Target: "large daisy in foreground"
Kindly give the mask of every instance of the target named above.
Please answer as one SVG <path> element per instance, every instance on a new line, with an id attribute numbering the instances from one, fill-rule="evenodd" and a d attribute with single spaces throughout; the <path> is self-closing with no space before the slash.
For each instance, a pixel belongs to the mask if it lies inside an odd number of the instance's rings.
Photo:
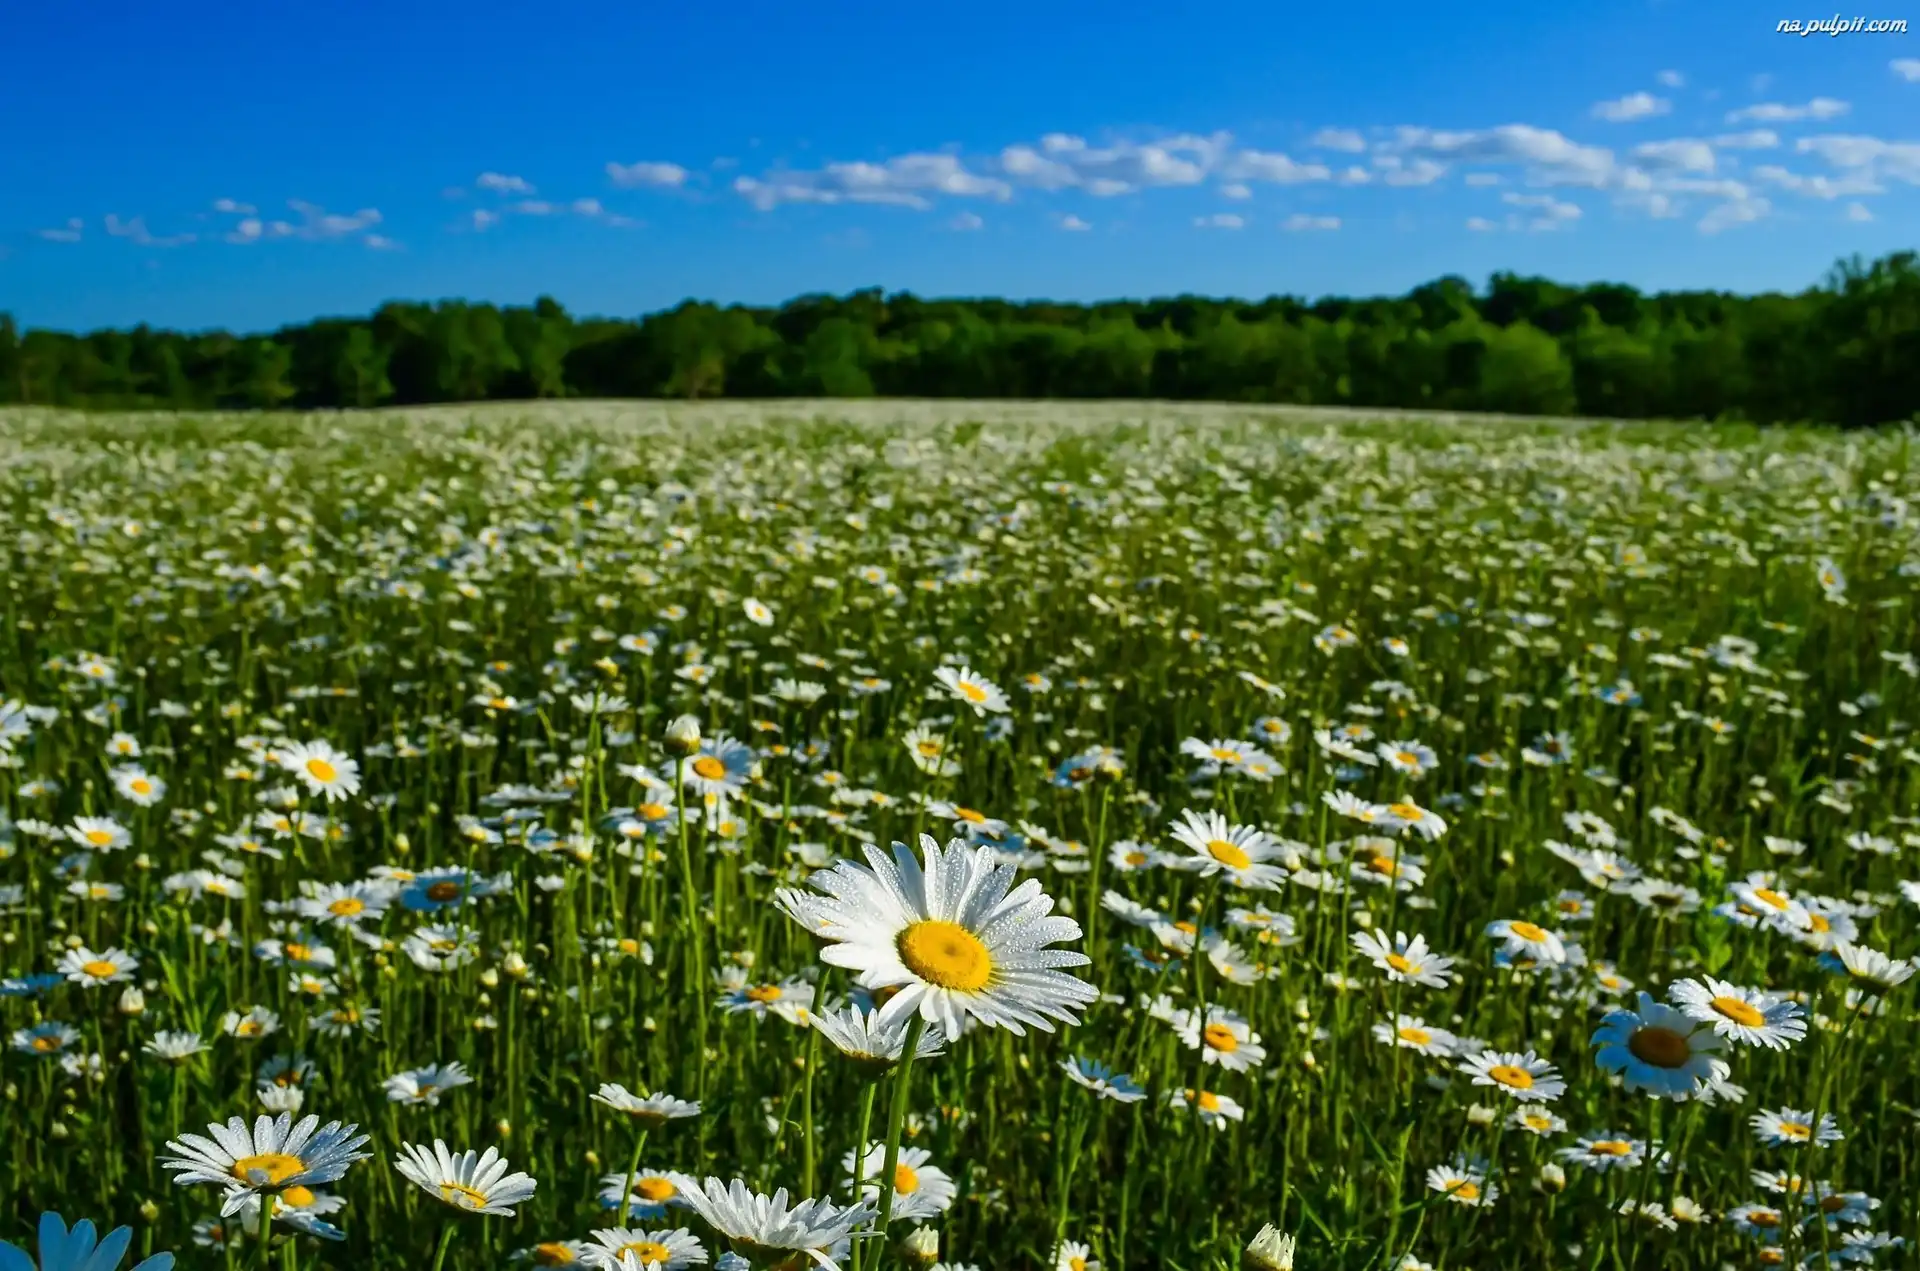
<path id="1" fill-rule="evenodd" d="M 1728 1066 L 1714 1054 L 1724 1047 L 1713 1027 L 1641 991 L 1637 1010 L 1618 1009 L 1608 1014 L 1592 1039 L 1600 1068 L 1621 1073 L 1628 1090 L 1643 1090 L 1653 1095 L 1681 1101 L 1695 1095 L 1712 1082 L 1727 1075 Z"/>
<path id="2" fill-rule="evenodd" d="M 1097 998 L 1097 989 L 1060 969 L 1088 964 L 1085 954 L 1046 946 L 1081 938 L 1081 927 L 1071 918 L 1053 915 L 1054 900 L 1030 879 L 1013 888 L 1014 865 L 997 863 L 994 847 L 953 840 L 943 850 L 931 836 L 921 836 L 924 865 L 904 843 L 894 843 L 891 857 L 873 844 L 865 847 L 867 867 L 845 860 L 813 875 L 808 884 L 826 895 L 813 914 L 831 920 L 813 933 L 827 943 L 821 960 L 856 972 L 857 984 L 870 990 L 899 989 L 878 1013 L 882 1026 L 918 1013 L 953 1038 L 961 1034 L 967 1017 L 1020 1034 L 1026 1025 L 1052 1032 L 1052 1020 L 1077 1023 L 1077 1011 Z"/>

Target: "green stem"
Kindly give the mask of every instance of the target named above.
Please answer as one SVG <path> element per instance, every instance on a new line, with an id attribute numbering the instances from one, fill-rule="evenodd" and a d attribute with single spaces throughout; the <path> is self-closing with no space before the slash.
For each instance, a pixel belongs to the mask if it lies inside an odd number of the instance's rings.
<path id="1" fill-rule="evenodd" d="M 444 1261 L 455 1230 L 454 1222 L 448 1221 L 444 1225 L 433 1265 L 433 1271 L 442 1271 Z"/>
<path id="2" fill-rule="evenodd" d="M 625 1226 L 639 1161 L 648 1137 L 648 1131 L 643 1127 L 637 1135 L 625 1176 L 620 1202 L 616 1208 L 616 1216 L 611 1226 Z"/>
<path id="3" fill-rule="evenodd" d="M 894 1077 L 894 1086 L 889 1118 L 886 1153 L 880 1181 L 880 1204 L 877 1229 L 883 1240 L 892 1215 L 895 1175 L 897 1169 L 901 1137 L 907 1109 L 910 1075 L 920 1041 L 926 1026 L 925 1017 L 917 1012 L 908 1026 L 901 1061 Z"/>

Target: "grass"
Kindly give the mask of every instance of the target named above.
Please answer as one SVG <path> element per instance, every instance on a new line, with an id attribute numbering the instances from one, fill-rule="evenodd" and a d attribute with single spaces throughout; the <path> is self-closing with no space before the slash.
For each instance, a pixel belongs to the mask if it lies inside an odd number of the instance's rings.
<path id="1" fill-rule="evenodd" d="M 1897 1260 L 1917 1227 L 1914 990 L 1835 968 L 1840 948 L 1916 953 L 1914 471 L 1905 434 L 1393 418 L 1167 405 L 733 404 L 580 405 L 342 416 L 0 416 L 0 513 L 10 549 L 0 663 L 7 833 L 0 848 L 0 1078 L 0 1237 L 23 1243 L 42 1209 L 135 1228 L 135 1252 L 174 1251 L 182 1267 L 551 1266 L 614 1219 L 601 1179 L 691 1174 L 850 1203 L 846 1158 L 862 1141 L 950 1177 L 957 1197 L 930 1225 L 949 1267 L 1231 1268 L 1263 1223 L 1299 1237 L 1301 1267 L 1681 1268 Z M 1053 1034 L 979 1027 L 876 1081 L 805 1024 L 807 1003 L 874 1002 L 773 899 L 831 861 L 924 834 L 990 844 L 1077 920 L 1097 1001 Z M 374 1155 L 319 1191 L 339 1240 L 298 1233 L 283 1201 L 272 1247 L 219 1220 L 220 1189 L 169 1181 L 166 1142 L 262 1107 L 264 1103 L 358 1125 Z M 1709 976 L 1805 1028 L 1780 1048 L 1726 1041 L 1727 1080 L 1702 1098 L 1656 1099 L 1602 1066 L 1591 1038 L 1609 1012 Z M 459 1215 L 393 1168 L 402 1143 L 498 1150 L 538 1185 L 512 1218 Z M 1171 836 L 1187 811 L 1262 830 L 1274 886 L 1244 888 Z M 1525 1103 L 1462 1070 L 1482 1050 L 1536 1053 L 1566 1084 L 1556 1099 Z M 1454 963 L 1444 988 L 1390 981 L 1354 939 L 1415 933 Z M 603 1082 L 700 1102 L 699 1115 L 648 1126 L 593 1099 Z M 738 791 L 706 805 L 685 778 L 722 733 L 745 743 Z M 319 886 L 361 882 L 384 910 L 347 925 L 295 911 Z M 358 793 L 333 799 L 286 764 L 318 740 L 355 766 Z M 391 1099 L 389 1077 L 457 1062 L 472 1079 L 425 1103 Z M 125 981 L 47 980 L 75 947 L 136 960 Z M 978 714 L 934 678 L 944 664 L 992 681 L 1011 709 Z M 1107 1098 L 1062 1071 L 1077 1056 L 1128 1075 L 1144 1099 Z M 1753 1119 L 1834 1123 L 1837 1142 L 1771 1146 Z M 907 1266 L 911 1219 L 840 1259 Z M 632 1227 L 687 1230 L 711 1261 L 728 1245 L 686 1207 Z M 199 1034 L 207 1048 L 179 1062 L 149 1053 L 157 1032 Z M 112 817 L 125 845 L 84 851 L 77 817 Z M 676 756 L 666 726 L 693 715 L 707 749 Z M 259 1007 L 276 1025 L 255 1038 L 222 1027 Z"/>

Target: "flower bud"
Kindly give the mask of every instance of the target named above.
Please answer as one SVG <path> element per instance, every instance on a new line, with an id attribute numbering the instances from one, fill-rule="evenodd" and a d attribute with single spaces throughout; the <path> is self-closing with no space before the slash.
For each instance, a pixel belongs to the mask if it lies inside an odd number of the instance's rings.
<path id="1" fill-rule="evenodd" d="M 1567 1183 L 1564 1169 L 1558 1163 L 1548 1162 L 1540 1167 L 1537 1184 L 1541 1190 L 1553 1193 L 1564 1191 Z"/>
<path id="2" fill-rule="evenodd" d="M 144 1012 L 146 1003 L 144 994 L 138 987 L 129 985 L 121 994 L 117 1002 L 119 1012 L 128 1016 L 138 1016 Z"/>
<path id="3" fill-rule="evenodd" d="M 1282 1233 L 1271 1224 L 1265 1224 L 1258 1232 L 1243 1252 L 1241 1263 L 1242 1271 L 1293 1271 L 1296 1240 L 1292 1236 Z"/>
<path id="4" fill-rule="evenodd" d="M 683 714 L 668 724 L 665 735 L 665 745 L 668 752 L 677 756 L 688 756 L 698 750 L 702 739 L 699 721 L 691 714 Z"/>
<path id="5" fill-rule="evenodd" d="M 903 1260 L 913 1266 L 928 1267 L 939 1259 L 939 1233 L 931 1227 L 922 1226 L 914 1229 L 901 1240 L 899 1252 Z"/>

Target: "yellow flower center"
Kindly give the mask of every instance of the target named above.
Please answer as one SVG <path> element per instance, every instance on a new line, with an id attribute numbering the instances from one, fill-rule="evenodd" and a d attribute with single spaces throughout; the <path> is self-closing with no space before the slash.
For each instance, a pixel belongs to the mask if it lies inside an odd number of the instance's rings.
<path id="1" fill-rule="evenodd" d="M 1748 1216 L 1748 1222 L 1755 1227 L 1773 1228 L 1778 1226 L 1780 1222 L 1780 1216 L 1777 1211 L 1763 1209 L 1752 1211 Z"/>
<path id="2" fill-rule="evenodd" d="M 1811 930 L 1820 933 L 1829 933 L 1832 929 L 1830 921 L 1820 914 L 1809 913 Z"/>
<path id="3" fill-rule="evenodd" d="M 1464 1179 L 1451 1189 L 1453 1195 L 1460 1200 L 1469 1202 L 1478 1200 L 1480 1196 L 1480 1187 L 1475 1183 Z"/>
<path id="4" fill-rule="evenodd" d="M 62 1044 L 59 1037 L 51 1035 L 40 1035 L 33 1038 L 30 1043 L 33 1050 L 40 1053 L 53 1053 L 61 1049 Z"/>
<path id="5" fill-rule="evenodd" d="M 281 1195 L 281 1204 L 287 1207 L 296 1208 L 304 1208 L 314 1203 L 315 1196 L 311 1190 L 302 1186 L 296 1186 L 286 1189 Z"/>
<path id="6" fill-rule="evenodd" d="M 714 781 L 723 779 L 727 772 L 725 764 L 714 756 L 708 755 L 695 760 L 692 765 L 693 771 L 704 780 Z"/>
<path id="7" fill-rule="evenodd" d="M 152 783 L 144 778 L 135 778 L 129 781 L 129 790 L 138 795 L 146 795 L 151 793 L 153 789 Z"/>
<path id="8" fill-rule="evenodd" d="M 265 1153 L 243 1157 L 235 1161 L 231 1169 L 232 1176 L 241 1182 L 250 1184 L 261 1181 L 269 1185 L 279 1184 L 305 1170 L 304 1163 L 299 1157 L 284 1153 Z"/>
<path id="9" fill-rule="evenodd" d="M 920 1180 L 916 1171 L 905 1164 L 896 1164 L 894 1189 L 897 1194 L 911 1194 L 917 1191 L 920 1185 Z"/>
<path id="10" fill-rule="evenodd" d="M 442 1199 L 455 1207 L 469 1210 L 485 1208 L 489 1201 L 485 1193 L 468 1186 L 453 1182 L 443 1182 L 438 1186 Z"/>
<path id="11" fill-rule="evenodd" d="M 304 766 L 307 773 L 317 781 L 324 784 L 331 783 L 338 778 L 338 771 L 334 765 L 326 760 L 316 756 L 306 760 Z"/>
<path id="12" fill-rule="evenodd" d="M 1389 967 L 1402 974 L 1413 974 L 1417 969 L 1411 961 L 1399 953 L 1388 953 L 1384 960 Z"/>
<path id="13" fill-rule="evenodd" d="M 1432 1040 L 1432 1034 L 1425 1029 L 1410 1027 L 1401 1027 L 1398 1031 L 1399 1038 L 1416 1046 L 1427 1046 Z"/>
<path id="14" fill-rule="evenodd" d="M 1788 909 L 1790 903 L 1785 896 L 1769 888 L 1755 888 L 1752 893 L 1754 897 L 1770 907 L 1780 910 Z"/>
<path id="15" fill-rule="evenodd" d="M 1068 1259 L 1069 1271 L 1086 1271 L 1087 1263 L 1083 1257 L 1075 1256 Z"/>
<path id="16" fill-rule="evenodd" d="M 1235 870 L 1246 870 L 1252 863 L 1250 855 L 1242 848 L 1226 840 L 1220 839 L 1212 839 L 1206 845 L 1206 850 L 1213 859 Z"/>
<path id="17" fill-rule="evenodd" d="M 114 837 L 111 832 L 97 828 L 86 831 L 84 836 L 91 845 L 98 846 L 104 846 L 112 842 Z"/>
<path id="18" fill-rule="evenodd" d="M 1718 996 L 1711 999 L 1710 1005 L 1716 1012 L 1738 1024 L 1748 1027 L 1759 1027 L 1765 1023 L 1765 1016 L 1749 1003 L 1736 997 Z"/>
<path id="19" fill-rule="evenodd" d="M 1418 767 L 1420 763 L 1419 756 L 1409 751 L 1402 750 L 1396 752 L 1394 757 L 1397 762 L 1410 767 Z"/>
<path id="20" fill-rule="evenodd" d="M 1201 1110 L 1209 1112 L 1218 1111 L 1220 1106 L 1219 1096 L 1213 1092 L 1201 1091 L 1193 1100 Z"/>
<path id="21" fill-rule="evenodd" d="M 955 805 L 952 812 L 956 818 L 973 824 L 982 824 L 988 819 L 984 814 L 972 809 Z"/>
<path id="22" fill-rule="evenodd" d="M 1520 1090 L 1531 1089 L 1535 1083 L 1533 1075 L 1526 1069 L 1510 1065 L 1494 1065 L 1487 1070 L 1487 1075 L 1499 1084 Z"/>
<path id="23" fill-rule="evenodd" d="M 1661 1027 L 1644 1027 L 1633 1031 L 1627 1042 L 1627 1049 L 1633 1057 L 1650 1066 L 1671 1070 L 1683 1067 L 1692 1058 L 1692 1048 L 1686 1036 L 1674 1030 Z"/>
<path id="24" fill-rule="evenodd" d="M 571 1264 L 576 1260 L 572 1250 L 562 1242 L 545 1242 L 535 1246 L 533 1260 L 537 1266 L 563 1266 Z"/>
<path id="25" fill-rule="evenodd" d="M 109 978 L 118 973 L 118 968 L 115 963 L 102 959 L 97 959 L 83 963 L 80 969 L 85 974 L 93 978 L 100 979 Z"/>
<path id="26" fill-rule="evenodd" d="M 342 897 L 328 904 L 328 912 L 335 916 L 352 917 L 357 916 L 364 911 L 365 905 L 363 901 L 355 897 Z"/>
<path id="27" fill-rule="evenodd" d="M 994 967 L 990 953 L 982 941 L 964 927 L 948 921 L 930 919 L 915 923 L 903 930 L 897 938 L 897 952 L 907 969 L 921 979 L 942 988 L 971 993 L 983 989 L 993 977 Z"/>
<path id="28" fill-rule="evenodd" d="M 1144 852 L 1136 851 L 1125 854 L 1124 861 L 1130 866 L 1138 867 L 1143 865 L 1147 862 L 1148 858 Z"/>
<path id="29" fill-rule="evenodd" d="M 918 742 L 916 748 L 921 755 L 929 758 L 938 757 L 942 750 L 942 745 L 938 740 L 926 739 Z"/>
<path id="30" fill-rule="evenodd" d="M 956 685 L 958 691 L 968 701 L 977 704 L 982 703 L 988 700 L 989 695 L 985 689 L 978 685 L 961 679 Z"/>
<path id="31" fill-rule="evenodd" d="M 1211 748 L 1211 755 L 1217 761 L 1223 763 L 1236 764 L 1240 762 L 1242 757 L 1240 752 L 1226 748 Z"/>
<path id="32" fill-rule="evenodd" d="M 1632 1145 L 1628 1142 L 1617 1140 L 1602 1140 L 1590 1144 L 1588 1150 L 1591 1155 L 1614 1157 L 1626 1157 L 1632 1154 Z"/>
<path id="33" fill-rule="evenodd" d="M 636 1180 L 633 1191 L 638 1195 L 648 1201 L 657 1203 L 666 1201 L 676 1195 L 678 1190 L 674 1183 L 663 1177 L 644 1177 Z"/>
<path id="34" fill-rule="evenodd" d="M 433 883 L 426 888 L 426 893 L 429 898 L 437 902 L 444 902 L 452 900 L 460 896 L 462 892 L 461 884 L 450 880 L 444 880 Z"/>
<path id="35" fill-rule="evenodd" d="M 1812 1128 L 1804 1123 L 1790 1122 L 1782 1122 L 1779 1126 L 1779 1132 L 1785 1137 L 1804 1140 L 1812 1138 Z"/>
<path id="36" fill-rule="evenodd" d="M 747 989 L 744 996 L 751 1001 L 762 1003 L 768 1003 L 778 1000 L 782 997 L 782 989 L 778 984 L 755 985 Z"/>
<path id="37" fill-rule="evenodd" d="M 666 1263 L 672 1256 L 671 1250 L 663 1244 L 657 1242 L 644 1240 L 623 1245 L 618 1252 L 623 1253 L 631 1252 L 636 1255 L 641 1266 L 645 1267 L 653 1263 Z"/>
<path id="38" fill-rule="evenodd" d="M 669 815 L 670 810 L 665 804 L 651 802 L 638 805 L 636 811 L 642 820 L 653 821 L 664 819 Z"/>
<path id="39" fill-rule="evenodd" d="M 1537 925 L 1522 921 L 1517 921 L 1510 924 L 1509 930 L 1511 934 L 1523 940 L 1534 943 L 1544 942 L 1547 933 Z"/>
<path id="40" fill-rule="evenodd" d="M 1231 1027 L 1221 1023 L 1213 1023 L 1205 1026 L 1202 1031 L 1203 1042 L 1209 1048 L 1225 1053 L 1233 1053 L 1239 1049 L 1240 1044 Z"/>
<path id="41" fill-rule="evenodd" d="M 1396 876 L 1398 872 L 1398 866 L 1392 858 L 1384 855 L 1375 855 L 1366 863 L 1369 871 L 1388 877 Z"/>

